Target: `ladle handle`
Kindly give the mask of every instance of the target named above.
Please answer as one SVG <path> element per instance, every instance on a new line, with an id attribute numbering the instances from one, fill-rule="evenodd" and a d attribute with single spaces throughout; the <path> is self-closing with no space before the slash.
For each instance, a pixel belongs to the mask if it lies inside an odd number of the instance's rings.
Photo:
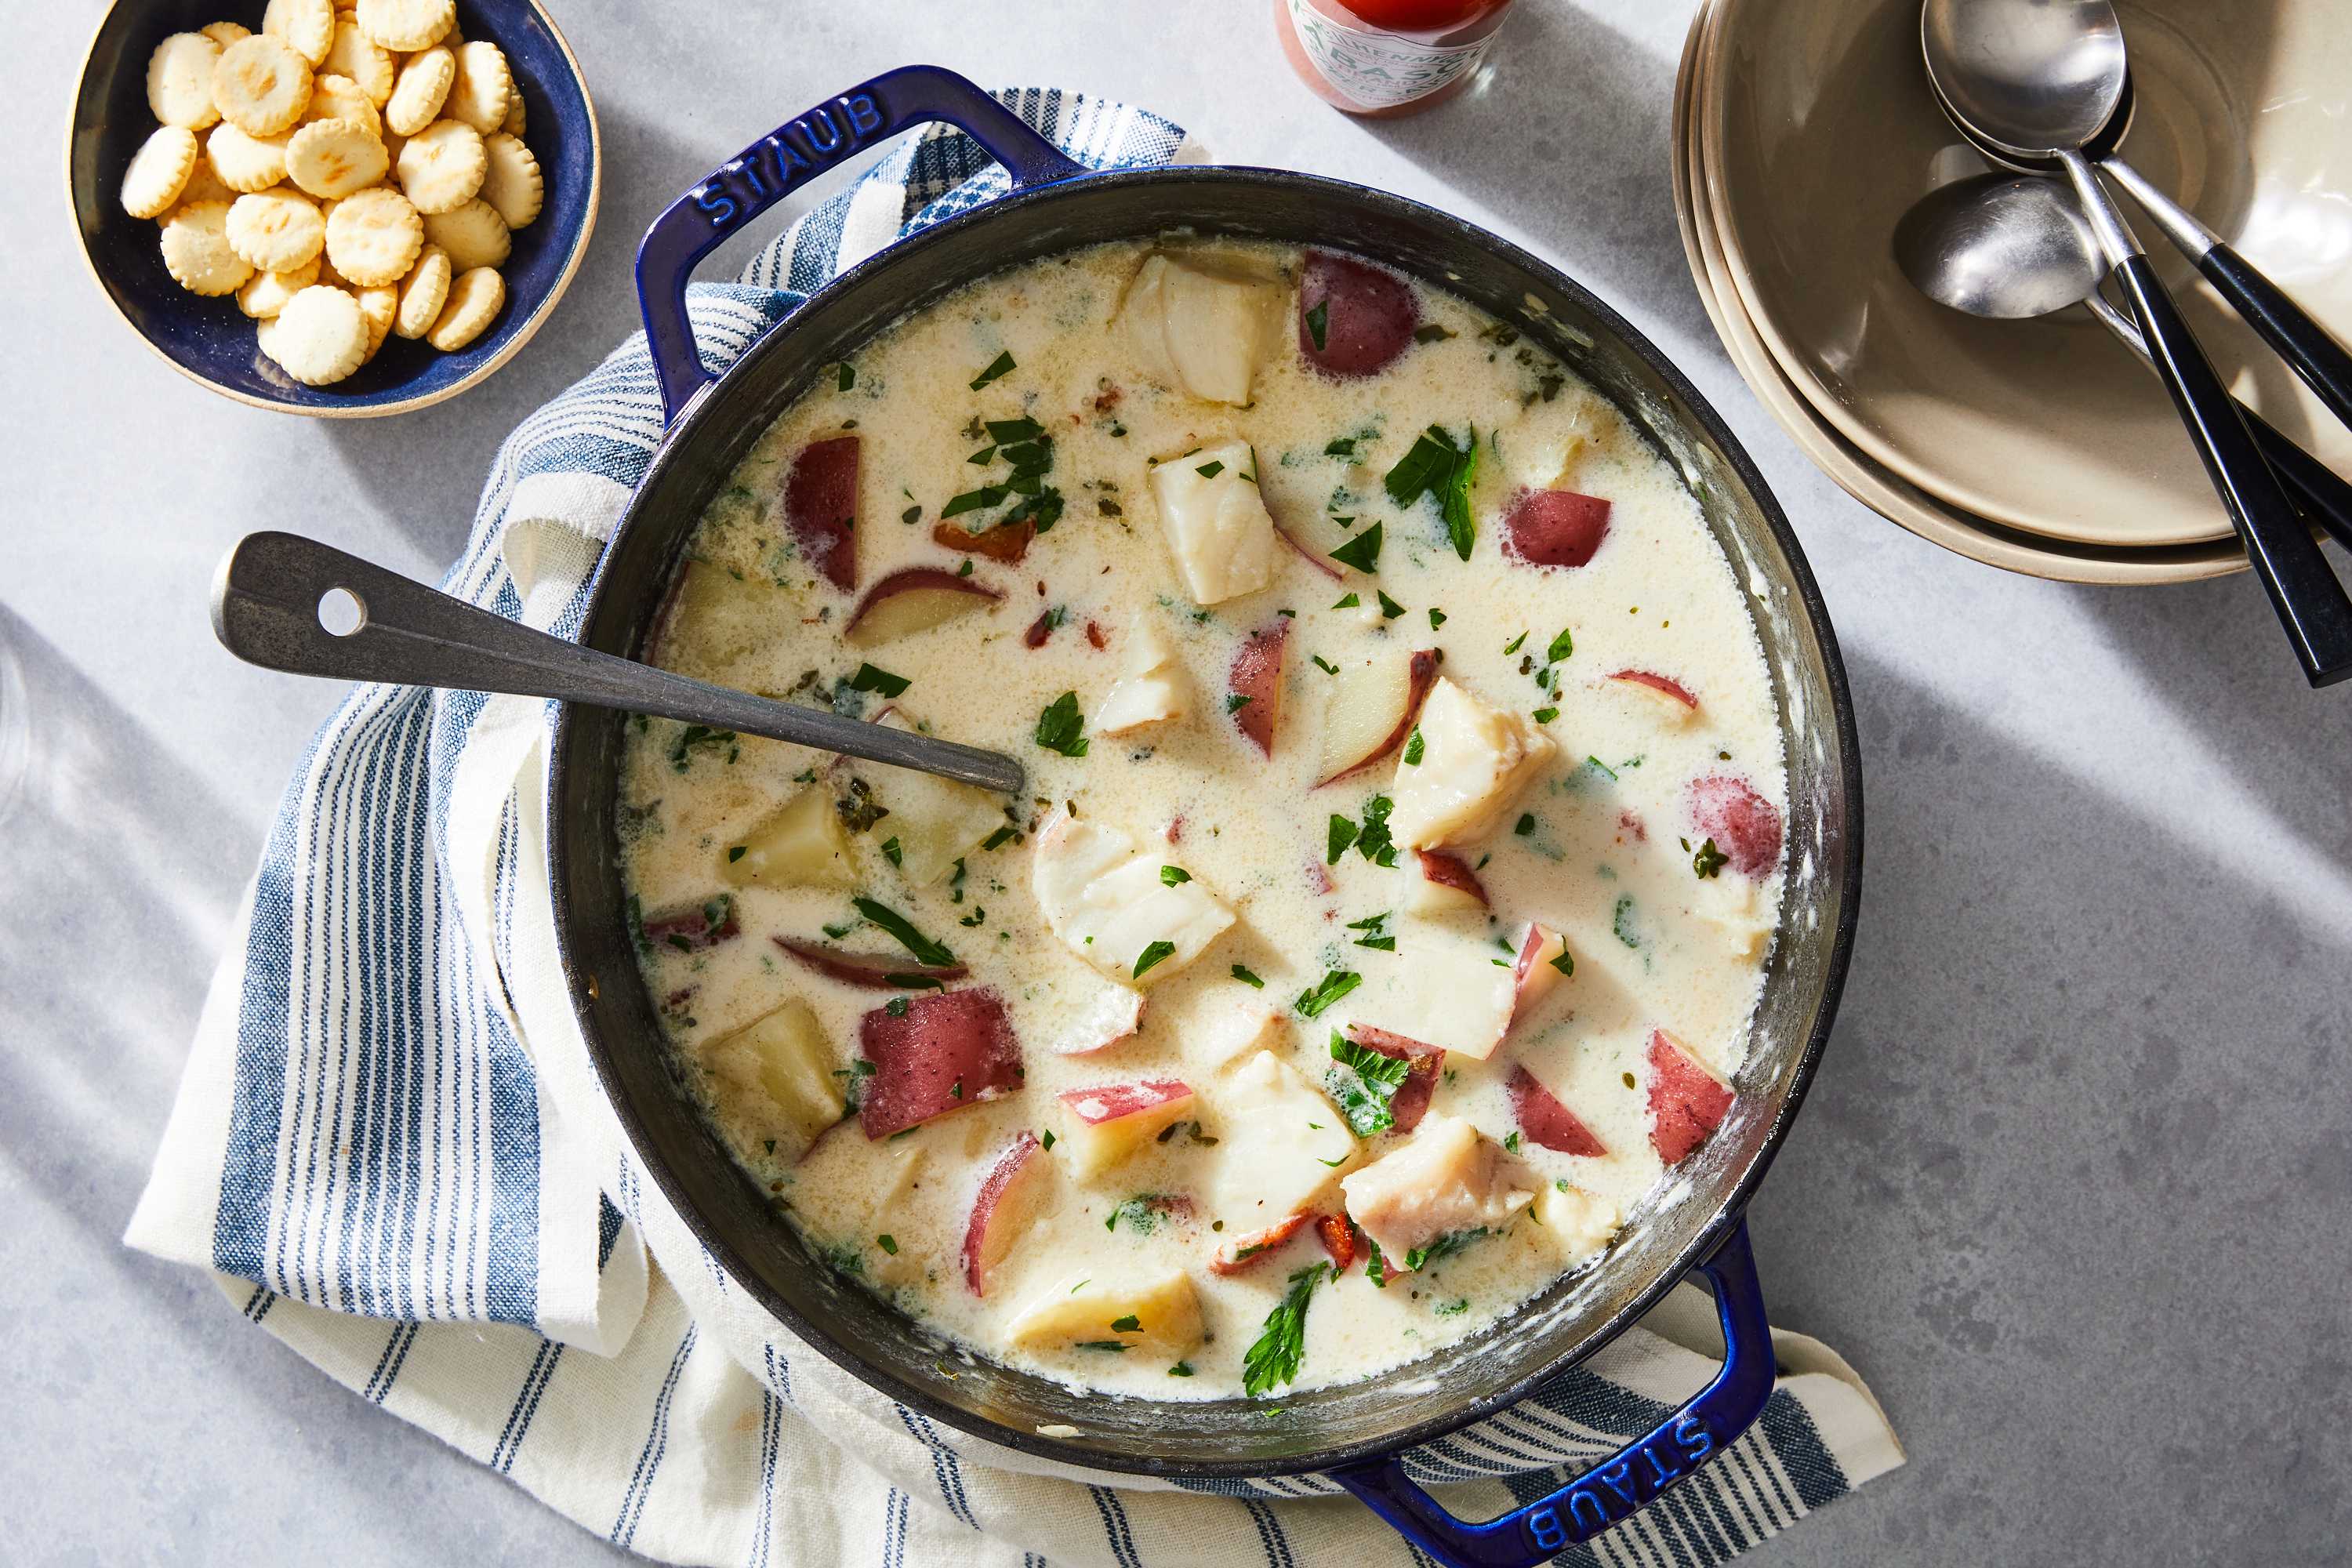
<path id="1" fill-rule="evenodd" d="M 2352 605 L 2238 412 L 2238 408 L 2143 254 L 2133 254 L 2116 265 L 2116 274 L 2163 381 L 2284 628 L 2312 686 L 2326 685 L 2352 675 Z"/>
<path id="2" fill-rule="evenodd" d="M 582 647 L 509 620 L 316 541 L 280 532 L 259 532 L 243 539 L 224 561 L 215 582 L 212 610 L 215 635 L 229 651 L 253 664 L 297 674 L 552 699 L 667 718 L 708 727 L 709 731 L 758 736 L 914 769 L 1015 795 L 1025 791 L 1024 769 L 1010 756 L 799 705 L 751 696 Z M 356 625 L 338 633 L 322 620 L 323 603 L 339 591 L 356 600 Z"/>

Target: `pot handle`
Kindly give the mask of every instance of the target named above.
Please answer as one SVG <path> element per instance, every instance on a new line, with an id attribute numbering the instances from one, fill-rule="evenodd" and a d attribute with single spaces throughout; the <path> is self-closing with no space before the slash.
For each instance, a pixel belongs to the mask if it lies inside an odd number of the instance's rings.
<path id="1" fill-rule="evenodd" d="M 697 264 L 742 226 L 831 166 L 911 126 L 945 121 L 972 136 L 1004 166 L 1016 187 L 1068 178 L 1086 170 L 966 78 L 937 67 L 910 66 L 887 71 L 794 117 L 721 165 L 656 218 L 638 247 L 636 268 L 639 299 L 667 426 L 713 375 L 701 364 L 686 307 L 686 285 Z"/>
<path id="2" fill-rule="evenodd" d="M 1531 1568 L 1622 1521 L 1741 1435 L 1760 1415 L 1775 1384 L 1774 1352 L 1744 1218 L 1698 1268 L 1713 1283 L 1727 1347 L 1724 1366 L 1714 1381 L 1651 1432 L 1549 1495 L 1481 1524 L 1458 1521 L 1407 1477 L 1402 1459 L 1392 1458 L 1332 1471 L 1331 1476 L 1415 1545 L 1446 1568 Z"/>

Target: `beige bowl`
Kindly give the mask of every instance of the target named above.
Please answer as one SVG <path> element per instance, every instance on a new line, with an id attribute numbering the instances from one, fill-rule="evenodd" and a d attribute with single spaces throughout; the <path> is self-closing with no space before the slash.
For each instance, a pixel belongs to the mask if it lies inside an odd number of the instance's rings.
<path id="1" fill-rule="evenodd" d="M 1856 500 L 1923 539 L 1989 565 L 2048 579 L 2110 585 L 2148 585 L 2201 580 L 2245 569 L 2245 558 L 2234 541 L 2182 547 L 2130 549 L 2073 544 L 2015 532 L 1952 507 L 1878 467 L 1825 424 L 1774 363 L 1727 282 L 1691 132 L 1699 73 L 1718 0 L 1707 0 L 1694 20 L 1676 79 L 1673 114 L 1674 193 L 1682 238 L 1699 296 L 1736 369 L 1802 452 Z"/>
<path id="2" fill-rule="evenodd" d="M 1933 106 L 1918 54 L 1916 0 L 1717 0 L 1700 51 L 1693 99 L 1695 158 L 1719 236 L 1730 290 L 1789 382 L 1846 443 L 1895 475 L 1960 510 L 2010 529 L 2097 546 L 2174 546 L 2225 539 L 2230 527 L 2158 384 L 2082 310 L 2023 322 L 1981 321 L 1939 307 L 1911 289 L 1893 262 L 1889 237 L 1899 216 L 1927 189 L 1985 169 Z M 2352 35 L 2329 0 L 2120 0 L 2139 107 L 2125 152 L 2336 331 L 2352 329 L 2352 143 L 2342 130 L 2352 101 Z M 2246 400 L 2333 467 L 2352 468 L 2352 436 L 2322 410 L 2284 365 L 2142 225 L 2209 353 Z"/>

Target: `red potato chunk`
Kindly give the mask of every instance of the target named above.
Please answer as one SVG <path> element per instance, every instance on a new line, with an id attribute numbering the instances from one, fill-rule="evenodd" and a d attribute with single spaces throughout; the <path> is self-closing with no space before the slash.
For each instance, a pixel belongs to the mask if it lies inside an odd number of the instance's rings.
<path id="1" fill-rule="evenodd" d="M 1605 1156 L 1606 1149 L 1586 1125 L 1523 1066 L 1516 1066 L 1506 1088 L 1522 1134 L 1532 1143 L 1560 1153 L 1586 1156 Z"/>
<path id="2" fill-rule="evenodd" d="M 1693 781 L 1686 791 L 1690 818 L 1702 837 L 1713 840 L 1735 870 L 1750 877 L 1763 878 L 1778 864 L 1781 854 L 1783 827 L 1780 811 L 1743 779 L 1713 773 Z"/>
<path id="3" fill-rule="evenodd" d="M 1191 1088 L 1181 1080 L 1157 1079 L 1104 1085 L 1066 1091 L 1057 1098 L 1063 1113 L 1063 1130 L 1056 1146 L 1068 1160 L 1073 1176 L 1085 1182 L 1133 1154 L 1171 1125 L 1192 1115 L 1197 1100 Z"/>
<path id="4" fill-rule="evenodd" d="M 1354 1043 L 1389 1058 L 1408 1062 L 1410 1070 L 1404 1082 L 1398 1086 L 1389 1103 L 1396 1133 L 1411 1133 L 1428 1110 L 1445 1055 L 1443 1048 L 1370 1026 L 1351 1023 L 1347 1029 L 1348 1037 Z"/>
<path id="5" fill-rule="evenodd" d="M 1698 699 L 1677 679 L 1653 671 L 1627 668 L 1611 672 L 1608 679 L 1643 689 L 1658 695 L 1685 710 L 1695 710 L 1698 706 Z"/>
<path id="6" fill-rule="evenodd" d="M 1298 345 L 1303 357 L 1317 369 L 1335 377 L 1361 377 L 1375 374 L 1402 355 L 1412 344 L 1420 319 L 1419 302 L 1411 286 L 1396 275 L 1352 258 L 1323 251 L 1309 251 L 1304 262 L 1299 294 Z"/>
<path id="7" fill-rule="evenodd" d="M 1265 754 L 1271 756 L 1283 693 L 1284 659 L 1291 620 L 1280 617 L 1271 625 L 1250 634 L 1237 649 L 1229 670 L 1227 707 L 1237 728 Z"/>
<path id="8" fill-rule="evenodd" d="M 1381 761 L 1404 744 L 1444 660 L 1442 649 L 1416 650 L 1401 659 L 1391 655 L 1345 668 L 1329 687 L 1316 784 L 1318 788 L 1358 773 Z"/>
<path id="9" fill-rule="evenodd" d="M 925 966 L 898 953 L 855 953 L 798 938 L 774 937 L 778 948 L 827 977 L 864 989 L 907 989 L 906 980 L 950 982 L 965 978 L 969 972 L 965 965 Z"/>
<path id="10" fill-rule="evenodd" d="M 1209 1267 L 1213 1274 L 1229 1278 L 1264 1262 L 1312 1220 L 1315 1216 L 1303 1212 L 1289 1215 L 1267 1228 L 1231 1240 L 1212 1260 Z"/>
<path id="11" fill-rule="evenodd" d="M 1547 489 L 1521 491 L 1507 508 L 1501 527 L 1505 554 L 1532 565 L 1549 567 L 1580 567 L 1588 563 L 1604 542 L 1610 527 L 1611 501 L 1569 490 Z"/>
<path id="12" fill-rule="evenodd" d="M 784 493 L 785 520 L 803 556 L 818 574 L 844 592 L 855 590 L 856 581 L 855 531 L 858 503 L 861 441 L 857 436 L 846 435 L 811 443 L 798 454 L 787 476 Z"/>
<path id="13" fill-rule="evenodd" d="M 645 916 L 641 923 L 642 935 L 649 944 L 682 952 L 705 951 L 740 933 L 734 897 L 722 893 L 698 906 L 654 913 Z"/>
<path id="14" fill-rule="evenodd" d="M 1648 1054 L 1650 1071 L 1649 1105 L 1653 1120 L 1651 1140 L 1661 1159 L 1670 1167 L 1678 1163 L 1704 1142 L 1718 1126 L 1735 1100 L 1732 1091 L 1699 1063 L 1675 1037 L 1662 1028 L 1652 1033 Z"/>
<path id="15" fill-rule="evenodd" d="M 1531 922 L 1524 935 L 1513 965 L 1514 1000 L 1512 1021 L 1514 1025 L 1528 1016 L 1566 975 L 1559 963 L 1567 952 L 1566 941 L 1559 933 L 1538 922 Z"/>
<path id="16" fill-rule="evenodd" d="M 939 626 L 967 614 L 990 608 L 1003 597 L 1002 592 L 940 567 L 914 567 L 892 573 L 876 584 L 862 598 L 844 627 L 843 640 L 857 647 L 874 647 Z"/>
<path id="17" fill-rule="evenodd" d="M 1054 1163 L 1034 1134 L 1024 1131 L 1002 1152 L 981 1184 L 971 1208 L 961 1249 L 961 1261 L 969 1288 L 975 1296 L 986 1296 L 988 1279 L 1013 1245 L 1034 1225 L 1054 1189 Z"/>
<path id="18" fill-rule="evenodd" d="M 864 1014 L 859 1026 L 860 1054 L 876 1069 L 866 1081 L 859 1123 L 869 1140 L 884 1138 L 964 1107 L 1002 1096 L 1020 1085 L 1024 1073 L 1020 1047 L 1002 997 L 990 987 L 929 993 L 888 1005 Z"/>
<path id="19" fill-rule="evenodd" d="M 1469 865 L 1457 856 L 1443 851 L 1414 850 L 1421 877 L 1426 881 L 1453 890 L 1475 901 L 1479 907 L 1487 907 L 1490 901 L 1481 883 Z"/>

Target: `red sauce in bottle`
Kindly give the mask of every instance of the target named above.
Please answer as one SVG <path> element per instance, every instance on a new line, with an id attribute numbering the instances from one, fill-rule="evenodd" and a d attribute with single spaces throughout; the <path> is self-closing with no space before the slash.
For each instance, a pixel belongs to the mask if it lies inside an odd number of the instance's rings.
<path id="1" fill-rule="evenodd" d="M 1293 68 L 1326 100 L 1348 112 L 1373 119 L 1418 113 L 1459 93 L 1477 77 L 1512 0 L 1273 0 L 1277 32 Z"/>

